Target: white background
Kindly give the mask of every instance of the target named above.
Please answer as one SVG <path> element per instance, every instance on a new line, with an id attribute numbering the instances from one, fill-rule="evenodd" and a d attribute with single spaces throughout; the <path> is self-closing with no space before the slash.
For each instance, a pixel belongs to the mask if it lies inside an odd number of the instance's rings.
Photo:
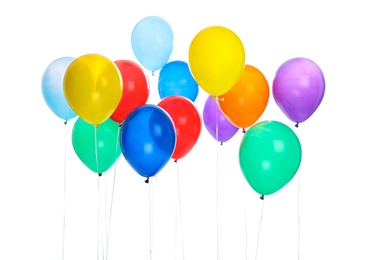
<path id="1" fill-rule="evenodd" d="M 169 1 L 165 0 L 145 1 L 79 1 L 28 1 L 2 1 L 0 5 L 0 111 L 1 115 L 0 142 L 1 159 L 0 200 L 0 259 L 12 260 L 35 259 L 39 260 L 62 259 L 66 260 L 99 259 L 96 253 L 106 249 L 97 239 L 98 176 L 87 169 L 74 153 L 71 142 L 72 121 L 67 124 L 53 114 L 44 101 L 41 92 L 41 77 L 46 67 L 55 59 L 66 56 L 76 57 L 89 53 L 99 53 L 113 60 L 128 59 L 136 61 L 130 45 L 131 32 L 139 20 L 150 15 L 157 15 L 168 21 L 174 31 L 175 43 L 171 60 L 187 60 L 189 44 L 197 32 L 208 26 L 221 25 L 230 28 L 241 38 L 246 50 L 246 63 L 255 66 L 263 72 L 271 86 L 275 71 L 284 61 L 298 56 L 310 58 L 320 66 L 326 78 L 326 93 L 318 110 L 298 128 L 284 116 L 271 96 L 267 107 L 260 120 L 277 120 L 293 128 L 301 141 L 303 156 L 299 171 L 289 184 L 276 193 L 265 198 L 265 202 L 258 249 L 257 240 L 263 203 L 245 181 L 238 164 L 238 148 L 243 134 L 239 131 L 233 139 L 219 146 L 203 127 L 201 136 L 192 151 L 176 164 L 171 160 L 148 186 L 142 177 L 133 171 L 122 156 L 99 184 L 106 189 L 109 202 L 114 172 L 116 173 L 113 208 L 111 220 L 108 259 L 138 260 L 152 258 L 157 260 L 184 259 L 188 260 L 209 259 L 235 260 L 256 258 L 262 260 L 283 259 L 365 259 L 364 166 L 363 168 L 365 140 L 363 128 L 364 102 L 364 30 L 365 18 L 361 1 L 232 1 Z M 154 76 L 147 72 L 150 79 L 150 104 L 158 104 L 157 84 L 158 74 Z M 195 104 L 201 113 L 207 94 L 201 88 Z M 153 237 L 150 236 L 150 211 L 153 216 Z M 65 223 L 63 227 L 63 211 L 64 193 L 66 198 Z M 176 208 L 181 205 L 182 220 L 178 220 Z M 217 224 L 217 212 L 220 212 L 220 224 Z M 180 193 L 181 203 L 175 200 Z"/>

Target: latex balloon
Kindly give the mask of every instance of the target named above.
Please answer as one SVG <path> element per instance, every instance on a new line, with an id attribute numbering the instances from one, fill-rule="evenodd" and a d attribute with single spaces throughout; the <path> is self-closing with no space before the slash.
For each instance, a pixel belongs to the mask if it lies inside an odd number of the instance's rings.
<path id="1" fill-rule="evenodd" d="M 211 136 L 216 140 L 223 143 L 229 140 L 238 132 L 239 128 L 234 125 L 228 120 L 219 107 L 217 99 L 210 95 L 209 95 L 206 100 L 203 111 L 203 121 L 206 128 Z"/>
<path id="2" fill-rule="evenodd" d="M 282 64 L 277 71 L 275 78 L 274 78 L 272 90 L 274 99 L 281 110 L 291 121 L 298 123 L 304 122 L 306 120 L 314 113 L 321 103 L 325 92 L 325 81 L 323 73 L 317 64 L 309 59 L 300 57 L 291 59 Z"/>
<path id="3" fill-rule="evenodd" d="M 143 67 L 153 72 L 162 68 L 168 61 L 170 57 L 173 50 L 174 42 L 174 36 L 173 31 L 171 27 L 166 20 L 160 17 L 156 16 L 148 16 L 139 21 L 135 26 L 132 32 L 131 41 L 132 45 L 132 49 L 136 57 Z"/>
<path id="4" fill-rule="evenodd" d="M 232 88 L 239 78 L 245 65 L 245 49 L 239 37 L 230 29 L 220 26 L 210 26 L 200 31 L 193 39 L 190 45 L 189 52 L 189 64 L 192 74 L 199 86 L 209 94 L 216 96 L 222 95 Z"/>
<path id="5" fill-rule="evenodd" d="M 220 96 L 218 100 L 219 107 L 231 123 L 240 128 L 247 128 L 254 124 L 262 115 L 268 103 L 270 90 L 267 80 L 261 71 L 254 67 L 246 64 L 246 65 L 239 79 L 233 87 L 226 93 Z"/>
<path id="6" fill-rule="evenodd" d="M 97 125 L 109 118 L 116 108 L 121 98 L 123 89 L 123 84 L 119 70 L 114 63 L 104 56 L 97 54 L 86 54 L 75 59 L 69 66 L 65 73 L 64 80 L 64 92 L 67 101 L 76 114 L 88 123 Z"/>
<path id="7" fill-rule="evenodd" d="M 159 102 L 158 106 L 165 110 L 170 116 L 174 123 L 176 131 L 176 146 L 174 152 L 171 157 L 176 160 L 185 157 L 189 153 L 196 143 L 200 135 L 201 131 L 201 126 L 202 124 L 200 115 L 198 111 L 191 100 L 181 96 L 170 96 L 163 99 Z"/>
<path id="8" fill-rule="evenodd" d="M 242 172 L 250 186 L 261 195 L 270 195 L 282 189 L 295 175 L 299 168 L 301 162 L 302 152 L 300 142 L 293 130 L 284 124 L 276 121 L 263 121 L 250 127 L 242 139 L 239 150 L 239 161 Z"/>
<path id="9" fill-rule="evenodd" d="M 46 103 L 56 116 L 67 121 L 72 119 L 76 117 L 76 114 L 69 105 L 65 97 L 64 92 L 63 85 L 64 75 L 67 69 L 70 64 L 74 59 L 73 57 L 62 57 L 55 60 L 49 64 L 44 72 L 42 77 L 41 86 L 43 97 Z"/>
<path id="10" fill-rule="evenodd" d="M 158 106 L 146 104 L 134 109 L 126 118 L 122 126 L 120 136 L 120 143 L 124 157 L 131 167 L 141 176 L 149 178 L 157 174 L 167 163 L 170 160 L 175 148 L 176 142 L 176 137 L 175 128 L 172 120 L 168 113 Z"/>
<path id="11" fill-rule="evenodd" d="M 196 100 L 199 91 L 199 87 L 197 83 L 191 74 L 189 66 L 186 62 L 182 61 L 172 61 L 164 65 L 161 70 L 159 74 L 158 87 L 160 98 L 162 99 L 166 97 L 176 95 L 185 97 L 189 99 L 193 102 Z"/>
<path id="12" fill-rule="evenodd" d="M 126 117 L 131 111 L 139 106 L 143 105 L 147 102 L 149 95 L 149 83 L 148 78 L 145 74 L 142 68 L 136 63 L 132 61 L 126 60 L 116 60 L 115 63 L 119 70 L 122 76 L 123 86 L 123 91 L 122 96 L 118 105 L 110 117 L 113 120 L 119 123 L 122 123 Z"/>
<path id="13" fill-rule="evenodd" d="M 120 156 L 121 152 L 119 137 L 120 128 L 117 123 L 110 119 L 108 119 L 96 127 L 92 124 L 88 123 L 79 117 L 74 124 L 72 134 L 72 142 L 74 150 L 81 161 L 91 170 L 96 173 L 101 174 L 107 171 L 110 167 L 114 165 Z"/>

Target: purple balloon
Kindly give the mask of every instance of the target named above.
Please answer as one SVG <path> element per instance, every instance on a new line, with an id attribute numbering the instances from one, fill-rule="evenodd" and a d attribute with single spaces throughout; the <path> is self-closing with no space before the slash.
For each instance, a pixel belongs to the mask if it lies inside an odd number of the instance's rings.
<path id="1" fill-rule="evenodd" d="M 291 59 L 282 64 L 277 71 L 273 83 L 272 92 L 276 103 L 284 114 L 292 121 L 298 123 L 304 122 L 306 120 L 314 113 L 322 101 L 325 91 L 325 81 L 323 73 L 317 64 L 311 60 L 299 57 Z"/>
<path id="2" fill-rule="evenodd" d="M 230 122 L 225 116 L 222 112 L 217 103 L 213 98 L 212 95 L 209 95 L 206 100 L 203 111 L 203 121 L 206 128 L 211 136 L 216 140 L 220 142 L 225 142 L 229 140 L 236 134 L 239 129 Z"/>

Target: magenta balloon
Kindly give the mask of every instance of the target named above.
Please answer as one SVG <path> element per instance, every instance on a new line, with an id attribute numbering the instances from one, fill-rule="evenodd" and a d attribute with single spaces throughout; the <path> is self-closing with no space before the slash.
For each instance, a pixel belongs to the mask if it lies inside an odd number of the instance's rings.
<path id="1" fill-rule="evenodd" d="M 282 64 L 277 71 L 273 83 L 272 92 L 276 103 L 284 114 L 292 121 L 298 123 L 304 122 L 306 120 L 314 113 L 322 101 L 325 91 L 325 81 L 324 76 L 320 68 L 316 63 L 309 59 L 300 57 L 291 59 Z"/>
<path id="2" fill-rule="evenodd" d="M 229 140 L 236 134 L 239 129 L 230 122 L 225 116 L 220 109 L 216 101 L 210 94 L 206 100 L 203 111 L 203 121 L 206 128 L 211 136 L 216 140 L 220 142 L 225 142 Z"/>

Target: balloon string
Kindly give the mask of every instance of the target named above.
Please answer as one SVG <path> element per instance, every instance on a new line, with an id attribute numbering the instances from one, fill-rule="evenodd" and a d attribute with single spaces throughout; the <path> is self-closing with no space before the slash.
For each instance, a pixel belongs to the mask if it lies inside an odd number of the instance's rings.
<path id="1" fill-rule="evenodd" d="M 176 164 L 177 176 L 177 197 L 176 195 L 177 203 L 176 211 L 175 224 L 175 260 L 176 258 L 177 252 L 178 230 L 178 218 L 180 221 L 181 242 L 182 258 L 184 260 L 185 258 L 184 249 L 183 230 L 182 219 L 181 200 L 180 178 L 179 171 L 178 162 L 176 158 L 175 160 Z"/>
<path id="2" fill-rule="evenodd" d="M 264 210 L 264 204 L 265 202 L 263 194 L 260 198 L 262 201 L 262 208 L 260 220 L 258 234 L 257 238 L 256 251 L 255 259 L 257 260 L 258 251 L 259 245 L 260 235 L 262 223 L 263 216 Z"/>
<path id="3" fill-rule="evenodd" d="M 150 255 L 150 260 L 152 260 L 153 242 L 153 182 L 150 182 L 148 177 L 147 182 L 148 184 L 149 182 L 149 217 L 150 231 L 150 249 L 149 247 Z"/>
<path id="4" fill-rule="evenodd" d="M 216 233 L 217 245 L 217 260 L 221 259 L 220 258 L 220 222 L 221 206 L 221 202 L 220 200 L 221 196 L 220 191 L 221 193 L 220 186 L 220 170 L 219 153 L 220 149 L 219 148 L 219 144 L 223 144 L 217 140 L 219 140 L 219 139 L 218 114 L 218 110 L 216 110 L 216 129 L 215 138 L 217 142 L 217 148 L 216 146 L 217 154 L 216 153 L 217 160 L 217 167 L 216 194 L 217 194 L 216 201 L 216 214 L 217 228 Z M 217 106 L 219 106 L 218 102 L 219 98 L 216 97 L 215 99 Z"/>
<path id="5" fill-rule="evenodd" d="M 247 182 L 245 179 L 244 184 L 244 210 L 245 228 L 245 259 L 247 260 L 248 258 L 248 232 L 247 215 Z"/>
<path id="6" fill-rule="evenodd" d="M 65 244 L 65 236 L 66 218 L 66 177 L 67 153 L 67 138 L 68 134 L 67 123 L 67 119 L 64 123 L 65 127 L 65 139 L 64 148 L 65 146 L 64 155 L 64 163 L 63 190 L 63 224 L 62 231 L 63 229 L 62 242 L 62 260 L 64 260 Z"/>
<path id="7" fill-rule="evenodd" d="M 299 172 L 298 174 L 298 200 L 297 205 L 298 203 L 298 210 L 297 208 L 298 212 L 298 246 L 297 244 L 298 250 L 298 260 L 300 259 L 300 183 Z"/>
<path id="8" fill-rule="evenodd" d="M 116 172 L 117 164 L 115 161 L 114 167 L 114 171 L 112 183 L 111 199 L 110 203 L 109 218 L 107 230 L 106 235 L 107 233 L 106 246 L 106 259 L 108 259 L 108 253 L 109 245 L 110 233 L 111 221 L 113 205 L 114 200 L 115 186 Z M 119 139 L 121 123 L 120 124 L 119 122 L 118 127 L 119 125 L 116 138 L 116 144 L 115 148 L 116 160 L 117 162 L 118 150 L 118 146 L 120 145 L 118 141 Z"/>

